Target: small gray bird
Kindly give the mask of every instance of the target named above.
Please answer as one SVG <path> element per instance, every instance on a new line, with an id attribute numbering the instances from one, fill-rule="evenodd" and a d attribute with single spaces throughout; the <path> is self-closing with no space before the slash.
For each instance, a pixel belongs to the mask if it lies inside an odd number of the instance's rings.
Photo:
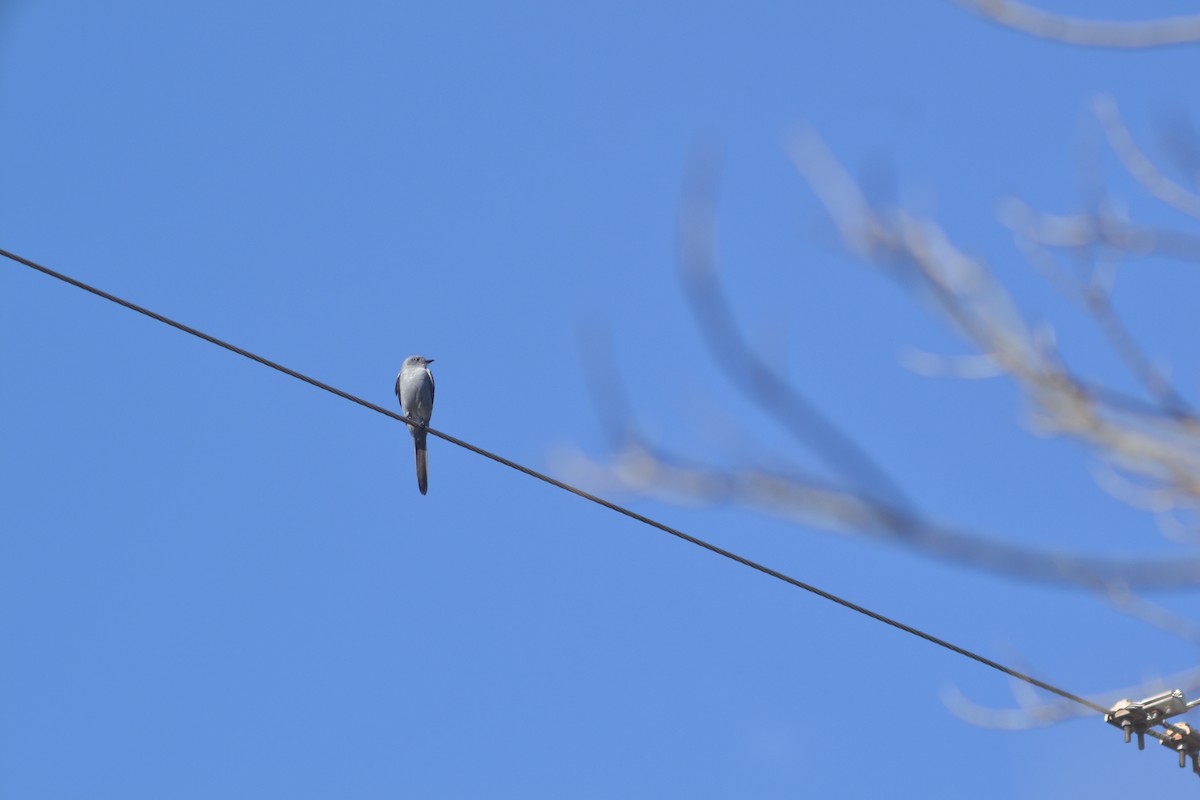
<path id="1" fill-rule="evenodd" d="M 426 441 L 427 433 L 423 426 L 428 424 L 431 417 L 435 390 L 433 377 L 427 365 L 434 360 L 418 355 L 413 355 L 406 358 L 396 380 L 395 390 L 405 416 L 420 423 L 421 427 L 412 424 L 408 426 L 414 440 L 418 486 L 422 495 L 426 494 L 428 486 Z"/>

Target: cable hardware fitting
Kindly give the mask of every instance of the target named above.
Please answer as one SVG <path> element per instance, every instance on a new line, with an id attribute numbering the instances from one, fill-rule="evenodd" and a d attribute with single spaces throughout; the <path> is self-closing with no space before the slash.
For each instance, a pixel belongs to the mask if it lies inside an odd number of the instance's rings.
<path id="1" fill-rule="evenodd" d="M 1173 690 L 1154 695 L 1141 701 L 1124 699 L 1116 703 L 1104 716 L 1105 721 L 1123 730 L 1125 743 L 1130 743 L 1132 734 L 1137 734 L 1139 751 L 1144 749 L 1144 738 L 1147 731 L 1169 718 L 1186 712 L 1193 706 L 1186 701 L 1182 690 Z"/>
<path id="2" fill-rule="evenodd" d="M 1147 733 L 1158 740 L 1160 744 L 1173 750 L 1178 754 L 1178 766 L 1184 768 L 1189 757 L 1192 762 L 1192 771 L 1200 777 L 1200 729 L 1185 723 L 1169 723 L 1167 719 L 1185 713 L 1200 704 L 1200 699 L 1188 702 L 1182 691 L 1177 689 L 1155 695 L 1138 702 L 1126 699 L 1119 701 L 1104 716 L 1105 721 L 1123 730 L 1126 744 L 1131 740 L 1131 734 L 1137 733 L 1139 749 L 1144 749 L 1144 738 Z M 1156 725 L 1162 725 L 1163 731 L 1154 730 Z"/>
<path id="3" fill-rule="evenodd" d="M 1159 743 L 1174 750 L 1178 753 L 1180 769 L 1185 766 L 1187 758 L 1191 758 L 1193 772 L 1200 776 L 1200 731 L 1185 723 L 1176 723 L 1171 725 L 1163 733 Z"/>

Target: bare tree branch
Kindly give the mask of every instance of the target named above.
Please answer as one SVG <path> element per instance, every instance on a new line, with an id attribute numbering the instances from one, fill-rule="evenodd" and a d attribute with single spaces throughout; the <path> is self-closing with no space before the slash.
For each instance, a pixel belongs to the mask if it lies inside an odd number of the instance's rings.
<path id="1" fill-rule="evenodd" d="M 1003 26 L 1014 29 L 1035 37 L 1085 47 L 1132 49 L 1163 47 L 1200 42 L 1200 14 L 1139 21 L 1095 20 L 1052 13 L 1014 0 L 952 0 L 957 4 Z"/>
<path id="2" fill-rule="evenodd" d="M 716 171 L 711 163 L 705 162 L 703 166 L 692 171 L 684 193 L 679 222 L 679 263 L 684 286 L 700 329 L 714 361 L 725 373 L 734 388 L 754 401 L 802 444 L 813 449 L 841 478 L 861 491 L 903 509 L 910 509 L 914 506 L 899 486 L 852 438 L 844 433 L 793 384 L 749 345 L 737 322 L 727 297 L 718 281 L 716 268 L 714 202 Z"/>
<path id="3" fill-rule="evenodd" d="M 966 339 L 1004 368 L 1022 388 L 1032 405 L 1036 421 L 1046 433 L 1069 436 L 1089 444 L 1098 455 L 1175 490 L 1178 497 L 1200 503 L 1200 427 L 1194 417 L 1184 412 L 1164 414 L 1158 404 L 1142 407 L 1112 390 L 1083 381 L 1068 368 L 1056 347 L 1025 320 L 1004 288 L 993 279 L 984 262 L 968 256 L 953 245 L 934 222 L 913 217 L 903 210 L 880 211 L 869 206 L 853 181 L 814 132 L 809 131 L 795 138 L 788 147 L 795 163 L 824 204 L 850 251 L 922 292 Z"/>
<path id="4" fill-rule="evenodd" d="M 669 501 L 706 506 L 732 504 L 802 523 L 837 531 L 876 536 L 962 566 L 980 569 L 1027 581 L 1065 585 L 1105 593 L 1113 585 L 1135 589 L 1173 590 L 1200 587 L 1200 558 L 1176 556 L 1149 558 L 1127 555 L 1103 557 L 1077 552 L 1022 546 L 957 528 L 902 515 L 892 509 L 881 510 L 853 491 L 813 477 L 754 468 L 741 470 L 722 469 L 679 458 L 632 439 L 609 460 L 600 464 L 573 450 L 558 453 L 554 465 L 577 480 L 608 489 L 635 491 Z"/>
<path id="5" fill-rule="evenodd" d="M 1148 355 L 1130 331 L 1112 303 L 1111 296 L 1119 261 L 1110 255 L 1104 268 L 1095 264 L 1093 254 L 1086 248 L 1073 249 L 1074 257 L 1087 266 L 1087 278 L 1083 279 L 1068 276 L 1056 257 L 1039 242 L 1016 230 L 1013 238 L 1026 259 L 1041 269 L 1064 294 L 1083 308 L 1094 321 L 1114 352 L 1125 364 L 1130 372 L 1143 386 L 1163 413 L 1182 420 L 1194 416 L 1190 403 L 1180 394 L 1169 378 Z"/>
<path id="6" fill-rule="evenodd" d="M 1166 114 L 1158 126 L 1158 138 L 1165 155 L 1179 173 L 1185 176 L 1192 187 L 1200 186 L 1200 136 L 1189 115 L 1181 110 L 1177 109 Z"/>
<path id="7" fill-rule="evenodd" d="M 648 443 L 639 433 L 612 356 L 588 359 L 608 377 L 588 376 L 596 403 L 616 410 L 603 414 L 610 431 L 624 430 L 615 461 L 605 468 L 576 455 L 564 466 L 586 479 L 694 503 L 732 503 L 830 529 L 879 536 L 953 562 L 1029 580 L 1067 584 L 1107 594 L 1114 586 L 1138 589 L 1200 586 L 1200 558 L 1174 556 L 1165 558 L 1103 557 L 1020 546 L 930 521 L 906 506 L 864 488 L 872 481 L 888 486 L 895 483 L 873 462 L 869 471 L 845 453 L 862 453 L 860 447 L 830 424 L 744 340 L 717 277 L 713 216 L 715 179 L 707 172 L 687 183 L 680 220 L 680 272 L 710 352 L 734 385 L 808 446 L 815 430 L 827 438 L 816 447 L 837 476 L 831 481 L 792 467 L 725 469 L 685 459 Z M 813 131 L 808 131 L 790 142 L 792 157 L 827 209 L 847 248 L 928 297 L 989 365 L 1014 378 L 1027 395 L 1044 431 L 1083 440 L 1113 467 L 1142 477 L 1157 501 L 1155 513 L 1166 513 L 1200 498 L 1200 421 L 1188 413 L 1165 414 L 1161 404 L 1140 401 L 1083 381 L 1068 369 L 1054 345 L 1025 319 L 983 262 L 958 251 L 937 225 L 900 211 L 875 209 Z M 604 387 L 618 387 L 616 396 L 606 399 Z"/>
<path id="8" fill-rule="evenodd" d="M 1008 198 L 1000 205 L 999 220 L 1015 234 L 1047 247 L 1081 249 L 1100 247 L 1111 249 L 1127 259 L 1155 256 L 1186 261 L 1200 261 L 1200 235 L 1191 232 L 1144 226 L 1104 213 L 1093 213 L 1054 215 L 1036 211 L 1018 198 Z"/>
<path id="9" fill-rule="evenodd" d="M 1200 220 L 1200 196 L 1167 177 L 1137 145 L 1122 118 L 1115 100 L 1111 96 L 1103 95 L 1094 100 L 1094 111 L 1114 152 L 1131 175 L 1151 194 L 1180 211 Z"/>
<path id="10" fill-rule="evenodd" d="M 1043 214 L 1012 198 L 999 211 L 1020 252 L 1094 319 L 1109 348 L 1142 387 L 1129 394 L 1073 370 L 1050 326 L 1028 318 L 985 260 L 964 252 L 937 222 L 897 206 L 890 181 L 854 180 L 814 130 L 805 129 L 785 144 L 794 164 L 824 207 L 845 250 L 879 269 L 930 304 L 974 351 L 949 358 L 916 351 L 906 356 L 910 366 L 927 376 L 1009 377 L 1023 394 L 1038 432 L 1082 442 L 1097 457 L 1096 482 L 1114 497 L 1153 516 L 1167 537 L 1188 545 L 1200 542 L 1200 417 L 1171 379 L 1171 371 L 1142 346 L 1113 301 L 1117 277 L 1128 262 L 1154 256 L 1200 263 L 1200 234 L 1134 223 L 1104 187 L 1098 136 L 1080 175 L 1084 212 L 1066 215 Z M 825 476 L 766 455 L 767 449 L 740 442 L 736 469 L 683 457 L 647 440 L 634 419 L 615 357 L 590 358 L 589 384 L 613 444 L 614 455 L 602 464 L 574 451 L 563 454 L 560 467 L 588 481 L 692 504 L 731 504 L 832 530 L 881 538 L 958 565 L 1093 592 L 1121 614 L 1200 647 L 1200 625 L 1139 595 L 1144 590 L 1200 588 L 1200 558 L 1189 554 L 1154 557 L 1066 552 L 1002 540 L 928 517 L 909 501 L 895 479 L 853 437 L 839 429 L 743 332 L 718 275 L 715 229 L 716 170 L 708 164 L 690 174 L 680 208 L 678 257 L 683 286 L 710 356 L 735 388 L 821 460 Z M 1016 0 L 953 0 L 993 22 L 1042 38 L 1088 47 L 1147 48 L 1200 42 L 1200 15 L 1134 22 L 1091 20 L 1050 13 Z M 1200 221 L 1200 191 L 1173 180 L 1138 146 L 1112 97 L 1100 96 L 1093 107 L 1108 146 L 1131 177 L 1156 199 Z M 1050 724 L 1081 715 L 1076 705 L 1044 698 L 1024 685 L 1014 687 L 1015 709 L 992 709 L 977 705 L 953 687 L 943 697 L 951 710 L 973 724 L 1014 729 Z M 1167 143 L 1168 160 L 1199 187 L 1200 140 L 1185 120 Z M 1108 705 L 1119 697 L 1145 697 L 1164 687 L 1200 692 L 1200 667 L 1104 695 Z"/>
<path id="11" fill-rule="evenodd" d="M 963 720 L 980 727 L 1007 730 L 1019 730 L 1043 727 L 1071 719 L 1091 716 L 1092 712 L 1066 701 L 1022 702 L 1018 709 L 998 709 L 976 703 L 967 698 L 957 687 L 949 686 L 942 691 L 942 700 L 950 711 Z M 1085 697 L 1098 704 L 1108 706 L 1123 698 L 1140 698 L 1168 688 L 1182 690 L 1186 694 L 1193 694 L 1200 690 L 1200 669 L 1193 669 L 1162 676 L 1158 679 Z M 1153 735 L 1153 731 L 1147 731 L 1147 735 Z"/>

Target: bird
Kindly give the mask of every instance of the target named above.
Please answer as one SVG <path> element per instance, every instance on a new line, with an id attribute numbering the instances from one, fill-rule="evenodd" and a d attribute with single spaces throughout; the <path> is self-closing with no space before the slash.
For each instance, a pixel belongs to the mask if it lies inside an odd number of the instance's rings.
<path id="1" fill-rule="evenodd" d="M 431 417 L 435 391 L 434 380 L 428 366 L 434 360 L 420 355 L 412 355 L 405 359 L 396 380 L 395 391 L 404 415 L 420 425 L 407 424 L 414 441 L 418 487 L 421 494 L 426 495 L 428 487 L 427 456 L 427 432 L 425 428 Z"/>

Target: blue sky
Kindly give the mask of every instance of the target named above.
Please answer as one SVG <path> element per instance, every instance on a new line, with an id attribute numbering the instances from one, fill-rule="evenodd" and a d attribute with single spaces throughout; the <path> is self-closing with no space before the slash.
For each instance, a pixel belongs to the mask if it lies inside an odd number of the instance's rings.
<path id="1" fill-rule="evenodd" d="M 729 385 L 706 353 L 677 280 L 674 234 L 681 187 L 697 144 L 717 142 L 724 157 L 719 212 L 722 277 L 751 338 L 776 353 L 807 395 L 876 457 L 931 516 L 1013 541 L 1094 553 L 1187 554 L 1161 538 L 1151 518 L 1102 492 L 1081 446 L 1031 435 L 1011 383 L 929 381 L 900 365 L 906 347 L 961 353 L 964 347 L 919 301 L 840 250 L 817 200 L 787 158 L 782 141 L 808 121 L 855 174 L 891 166 L 899 201 L 940 221 L 963 248 L 988 260 L 1034 318 L 1054 321 L 1065 349 L 1098 379 L 1129 386 L 1087 321 L 1022 259 L 995 218 L 996 201 L 1012 192 L 1051 212 L 1078 209 L 1075 161 L 1095 92 L 1112 93 L 1139 138 L 1153 145 L 1157 119 L 1186 111 L 1197 48 L 1121 53 L 1064 48 L 993 27 L 948 2 L 561 4 L 213 2 L 2 3 L 0 23 L 0 245 L 380 404 L 391 405 L 394 374 L 410 352 L 436 358 L 435 427 L 539 469 L 557 469 L 563 451 L 605 461 L 611 453 L 586 387 L 577 331 L 605 319 L 641 426 L 668 447 L 736 463 L 717 421 L 728 412 L 760 443 L 787 452 L 795 446 Z M 1149 784 L 1195 790 L 1195 778 L 1152 743 L 1140 754 L 1096 718 L 1021 733 L 986 730 L 958 720 L 939 699 L 947 686 L 997 708 L 1014 703 L 1004 677 L 433 439 L 428 497 L 416 493 L 409 434 L 394 422 L 7 261 L 0 268 L 0 365 L 4 374 L 0 575 L 0 794 L 13 797 L 788 797 L 882 792 L 987 797 L 1123 796 Z M 1120 615 L 1091 595 L 979 573 L 861 537 L 839 536 L 732 506 L 678 505 L 620 492 L 615 500 L 1081 694 L 1101 692 L 1193 666 L 1194 645 Z M 1149 350 L 1170 360 L 1184 392 L 1200 389 L 1187 343 L 1197 335 L 1189 265 L 1152 261 L 1123 277 L 1118 302 Z M 1133 214 L 1157 225 L 1187 225 L 1110 169 Z M 1164 593 L 1151 598 L 1186 616 L 1200 610 L 1195 595 Z M 1054 9 L 1120 14 L 1123 3 L 1059 2 Z M 1187 4 L 1160 1 L 1139 13 L 1181 13 Z"/>

